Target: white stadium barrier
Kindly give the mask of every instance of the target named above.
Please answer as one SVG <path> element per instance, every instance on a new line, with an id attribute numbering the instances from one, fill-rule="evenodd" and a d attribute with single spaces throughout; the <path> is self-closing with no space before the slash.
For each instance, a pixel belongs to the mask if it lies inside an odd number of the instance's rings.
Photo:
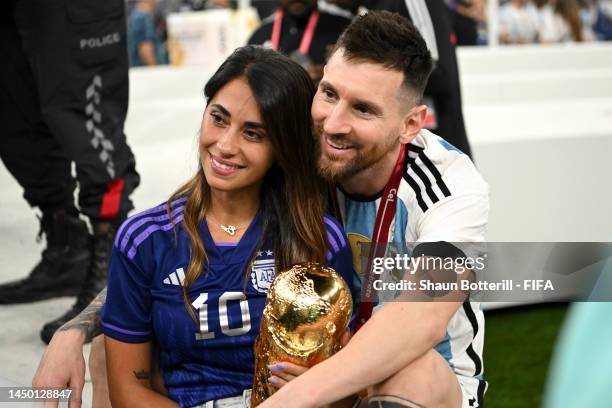
<path id="1" fill-rule="evenodd" d="M 612 152 L 612 43 L 595 43 L 591 44 L 478 48 L 460 48 L 458 52 L 466 125 L 477 164 L 491 186 L 491 217 L 488 237 L 490 241 L 609 241 L 612 237 L 612 218 L 607 215 L 612 194 L 606 181 L 612 170 L 612 162 L 609 157 Z"/>

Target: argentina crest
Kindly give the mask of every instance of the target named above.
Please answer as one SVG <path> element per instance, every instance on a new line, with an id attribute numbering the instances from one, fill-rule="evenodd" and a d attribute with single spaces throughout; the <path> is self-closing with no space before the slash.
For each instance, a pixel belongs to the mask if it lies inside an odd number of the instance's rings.
<path id="1" fill-rule="evenodd" d="M 273 251 L 268 250 L 257 251 L 257 256 L 251 267 L 251 281 L 254 288 L 261 293 L 267 293 L 275 277 L 275 261 L 273 257 Z"/>

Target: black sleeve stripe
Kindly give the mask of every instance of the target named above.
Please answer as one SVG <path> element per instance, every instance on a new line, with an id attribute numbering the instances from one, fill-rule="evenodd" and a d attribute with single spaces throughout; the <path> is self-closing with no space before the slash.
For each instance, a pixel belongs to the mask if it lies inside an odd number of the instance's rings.
<path id="1" fill-rule="evenodd" d="M 431 200 L 434 204 L 439 201 L 439 199 L 434 192 L 432 188 L 432 183 L 429 178 L 419 166 L 413 165 L 411 167 L 414 172 L 422 181 L 425 187 L 425 191 Z"/>
<path id="2" fill-rule="evenodd" d="M 418 156 L 435 178 L 436 182 L 443 194 L 448 197 L 452 194 L 444 182 L 440 173 L 438 170 L 428 157 L 422 151 Z"/>
<path id="3" fill-rule="evenodd" d="M 415 192 L 417 201 L 419 205 L 419 206 L 423 212 L 426 212 L 428 208 L 422 197 L 421 192 L 421 190 L 419 186 L 416 182 L 410 175 L 406 174 L 404 178 Z"/>
<path id="4" fill-rule="evenodd" d="M 420 153 L 421 152 L 425 149 L 424 148 L 411 144 L 407 144 L 406 147 L 409 151 Z"/>

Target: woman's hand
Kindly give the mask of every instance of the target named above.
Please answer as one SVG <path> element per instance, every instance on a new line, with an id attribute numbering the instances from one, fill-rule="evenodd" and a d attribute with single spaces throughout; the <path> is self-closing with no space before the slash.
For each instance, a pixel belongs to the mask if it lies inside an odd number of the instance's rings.
<path id="1" fill-rule="evenodd" d="M 280 388 L 287 384 L 290 381 L 302 374 L 306 372 L 310 368 L 287 362 L 279 362 L 269 366 L 268 367 L 271 373 L 271 377 L 269 377 L 268 382 L 276 388 Z"/>
<path id="2" fill-rule="evenodd" d="M 280 389 L 289 382 L 299 376 L 308 371 L 308 367 L 298 365 L 293 363 L 280 361 L 268 366 L 269 371 L 271 372 L 271 376 L 268 380 L 269 383 L 275 387 Z M 340 340 L 341 347 L 344 347 L 350 339 L 350 331 L 346 330 L 341 337 Z"/>

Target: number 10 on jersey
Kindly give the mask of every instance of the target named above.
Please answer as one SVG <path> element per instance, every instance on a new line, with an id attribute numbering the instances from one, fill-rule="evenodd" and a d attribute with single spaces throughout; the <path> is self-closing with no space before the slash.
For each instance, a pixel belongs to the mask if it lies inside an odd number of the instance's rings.
<path id="1" fill-rule="evenodd" d="M 221 331 L 225 336 L 236 336 L 246 334 L 251 328 L 251 322 L 248 302 L 244 293 L 240 292 L 225 292 L 218 298 L 218 312 Z M 200 332 L 195 334 L 196 340 L 203 340 L 215 338 L 215 333 L 209 327 L 208 293 L 202 293 L 192 302 L 192 306 L 199 311 L 199 316 Z M 229 328 L 228 305 L 228 301 L 239 301 L 241 320 L 241 324 L 239 327 Z"/>

